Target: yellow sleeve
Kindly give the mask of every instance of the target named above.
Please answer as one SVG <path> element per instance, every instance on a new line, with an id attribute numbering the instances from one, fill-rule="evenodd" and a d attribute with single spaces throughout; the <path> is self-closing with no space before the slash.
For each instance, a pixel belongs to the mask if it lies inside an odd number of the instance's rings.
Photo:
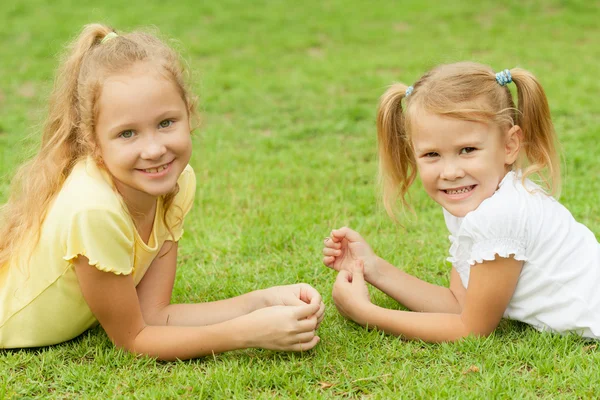
<path id="1" fill-rule="evenodd" d="M 172 233 L 167 240 L 178 241 L 181 237 L 184 231 L 183 228 L 183 224 L 185 217 L 192 207 L 194 200 L 196 188 L 196 180 L 194 170 L 189 164 L 184 170 L 178 180 L 179 187 L 179 191 L 175 197 L 171 206 L 167 213 L 166 222 Z"/>
<path id="2" fill-rule="evenodd" d="M 74 259 L 79 255 L 83 255 L 89 259 L 89 263 L 102 271 L 111 272 L 119 275 L 132 273 L 134 261 L 134 233 L 132 223 L 123 215 L 107 209 L 86 209 L 74 213 L 71 219 L 66 236 L 65 260 L 70 261 Z"/>

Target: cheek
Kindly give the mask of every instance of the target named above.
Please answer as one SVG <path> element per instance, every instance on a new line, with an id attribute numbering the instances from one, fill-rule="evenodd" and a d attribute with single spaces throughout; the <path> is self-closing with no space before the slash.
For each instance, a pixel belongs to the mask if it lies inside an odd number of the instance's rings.
<path id="1" fill-rule="evenodd" d="M 423 163 L 417 163 L 417 171 L 419 176 L 423 182 L 430 181 L 436 176 L 436 168 L 434 165 Z"/>

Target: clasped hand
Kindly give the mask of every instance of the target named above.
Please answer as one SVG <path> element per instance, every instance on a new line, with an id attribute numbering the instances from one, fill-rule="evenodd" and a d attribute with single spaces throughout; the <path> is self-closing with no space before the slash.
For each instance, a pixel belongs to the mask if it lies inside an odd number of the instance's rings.
<path id="1" fill-rule="evenodd" d="M 248 321 L 248 337 L 250 347 L 259 347 L 274 350 L 299 351 L 306 351 L 311 349 L 321 340 L 315 333 L 324 316 L 325 307 L 319 292 L 308 284 L 301 283 L 292 285 L 271 287 L 263 291 L 266 307 L 261 308 L 247 315 Z"/>

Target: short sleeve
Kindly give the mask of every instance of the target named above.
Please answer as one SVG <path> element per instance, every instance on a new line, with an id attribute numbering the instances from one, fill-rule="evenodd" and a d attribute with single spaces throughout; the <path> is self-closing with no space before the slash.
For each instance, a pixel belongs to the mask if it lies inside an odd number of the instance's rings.
<path id="1" fill-rule="evenodd" d="M 173 201 L 173 203 L 167 213 L 166 222 L 171 231 L 168 240 L 179 241 L 184 232 L 183 227 L 184 219 L 191 209 L 194 201 L 196 188 L 196 180 L 194 170 L 189 164 L 184 170 L 178 180 L 179 190 Z"/>
<path id="2" fill-rule="evenodd" d="M 132 223 L 128 221 L 125 215 L 106 209 L 90 209 L 77 211 L 71 218 L 66 235 L 66 246 L 63 259 L 70 261 L 81 255 L 87 257 L 90 264 L 102 271 L 110 272 L 120 275 L 127 275 L 133 271 L 134 255 L 134 233 Z"/>
<path id="3" fill-rule="evenodd" d="M 458 230 L 450 236 L 451 245 L 449 261 L 456 265 L 473 265 L 487 261 L 492 261 L 498 256 L 505 258 L 512 256 L 517 260 L 527 261 L 527 246 L 528 240 L 526 203 L 518 201 L 518 194 L 511 189 L 501 193 L 497 192 L 494 196 L 482 202 L 478 208 L 465 216 Z"/>

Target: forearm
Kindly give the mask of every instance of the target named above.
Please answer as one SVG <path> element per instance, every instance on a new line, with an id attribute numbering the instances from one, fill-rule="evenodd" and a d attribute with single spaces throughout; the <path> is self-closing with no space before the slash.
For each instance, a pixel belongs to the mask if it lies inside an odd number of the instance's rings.
<path id="1" fill-rule="evenodd" d="M 131 345 L 123 346 L 133 353 L 146 355 L 160 359 L 170 361 L 178 359 L 182 360 L 200 357 L 232 350 L 250 347 L 249 343 L 244 337 L 243 323 L 236 319 L 222 323 L 208 326 L 197 327 L 181 326 L 147 326 L 141 330 Z"/>
<path id="2" fill-rule="evenodd" d="M 455 341 L 474 333 L 464 324 L 460 314 L 442 313 L 425 313 L 391 310 L 370 304 L 356 315 L 351 316 L 355 321 L 361 325 L 376 328 L 393 335 L 400 336 L 409 339 L 417 339 L 429 342 L 444 342 Z"/>
<path id="3" fill-rule="evenodd" d="M 144 315 L 145 322 L 150 325 L 191 326 L 203 326 L 216 324 L 230 320 L 250 313 L 260 308 L 268 306 L 261 290 L 258 290 L 228 299 L 203 303 L 181 304 L 170 304 L 163 307 L 157 307 L 155 313 Z"/>
<path id="4" fill-rule="evenodd" d="M 456 314 L 461 312 L 461 307 L 452 292 L 448 288 L 432 284 L 419 279 L 407 273 L 378 257 L 375 271 L 369 276 L 365 277 L 368 282 L 400 303 L 411 310 L 420 312 L 435 313 L 449 313 Z"/>

